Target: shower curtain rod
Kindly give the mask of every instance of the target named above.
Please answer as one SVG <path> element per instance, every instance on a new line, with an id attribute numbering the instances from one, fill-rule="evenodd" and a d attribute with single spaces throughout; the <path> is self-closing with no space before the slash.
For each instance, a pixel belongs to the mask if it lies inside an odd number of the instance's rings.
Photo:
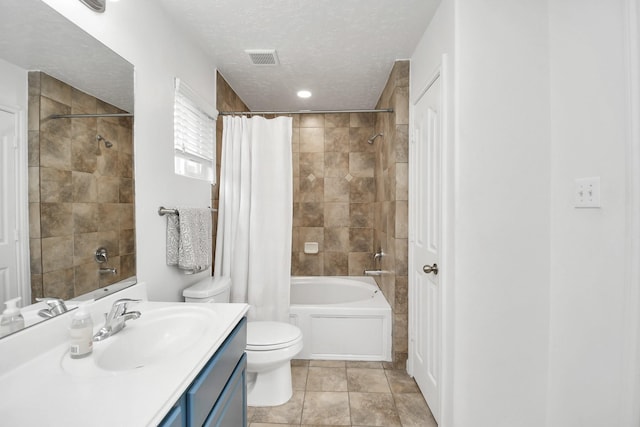
<path id="1" fill-rule="evenodd" d="M 219 115 L 278 115 L 301 114 L 323 114 L 346 113 L 392 113 L 395 111 L 390 108 L 388 109 L 374 109 L 366 110 L 368 109 L 352 110 L 310 110 L 288 111 L 243 111 L 219 112 Z"/>
<path id="2" fill-rule="evenodd" d="M 109 117 L 133 117 L 134 115 L 130 113 L 100 113 L 98 114 L 57 114 L 51 115 L 47 118 L 50 119 L 73 118 L 86 118 Z"/>

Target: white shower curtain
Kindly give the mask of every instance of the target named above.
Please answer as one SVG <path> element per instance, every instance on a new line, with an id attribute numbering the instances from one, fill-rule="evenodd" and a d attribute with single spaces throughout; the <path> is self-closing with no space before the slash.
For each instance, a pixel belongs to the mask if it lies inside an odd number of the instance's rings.
<path id="1" fill-rule="evenodd" d="M 282 117 L 273 119 L 224 116 L 220 182 L 219 209 L 215 261 L 215 276 L 230 276 L 232 284 L 231 293 L 231 302 L 248 302 L 251 306 L 249 316 L 250 320 L 271 320 L 289 322 L 291 251 L 293 200 L 291 136 L 292 132 L 292 118 Z"/>

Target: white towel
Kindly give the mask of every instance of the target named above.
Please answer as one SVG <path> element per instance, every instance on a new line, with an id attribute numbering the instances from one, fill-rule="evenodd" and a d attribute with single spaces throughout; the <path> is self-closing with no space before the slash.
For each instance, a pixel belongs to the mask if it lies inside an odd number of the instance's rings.
<path id="1" fill-rule="evenodd" d="M 167 215 L 167 265 L 176 266 L 188 273 L 195 273 L 210 268 L 212 260 L 212 231 L 211 210 L 200 208 L 177 208 L 178 215 Z"/>

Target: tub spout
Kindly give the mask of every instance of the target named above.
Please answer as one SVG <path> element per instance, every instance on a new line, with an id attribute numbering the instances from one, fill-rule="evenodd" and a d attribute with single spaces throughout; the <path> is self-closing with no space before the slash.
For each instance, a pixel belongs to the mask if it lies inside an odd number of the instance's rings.
<path id="1" fill-rule="evenodd" d="M 383 272 L 381 271 L 383 270 L 364 270 L 364 275 L 369 276 L 381 276 Z"/>

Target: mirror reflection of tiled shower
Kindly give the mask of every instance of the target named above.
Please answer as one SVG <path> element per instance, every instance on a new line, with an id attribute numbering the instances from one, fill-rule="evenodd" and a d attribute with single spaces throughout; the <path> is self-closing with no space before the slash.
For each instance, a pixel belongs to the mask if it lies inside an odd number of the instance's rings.
<path id="1" fill-rule="evenodd" d="M 132 121 L 131 117 L 49 118 L 54 114 L 84 114 L 123 113 L 119 109 L 41 72 L 29 72 L 29 190 L 31 271 L 32 297 L 52 296 L 67 299 L 135 275 L 135 240 Z M 95 252 L 98 247 L 107 248 L 109 255 L 109 267 L 115 270 L 116 274 L 99 274 L 100 267 L 95 261 Z"/>

